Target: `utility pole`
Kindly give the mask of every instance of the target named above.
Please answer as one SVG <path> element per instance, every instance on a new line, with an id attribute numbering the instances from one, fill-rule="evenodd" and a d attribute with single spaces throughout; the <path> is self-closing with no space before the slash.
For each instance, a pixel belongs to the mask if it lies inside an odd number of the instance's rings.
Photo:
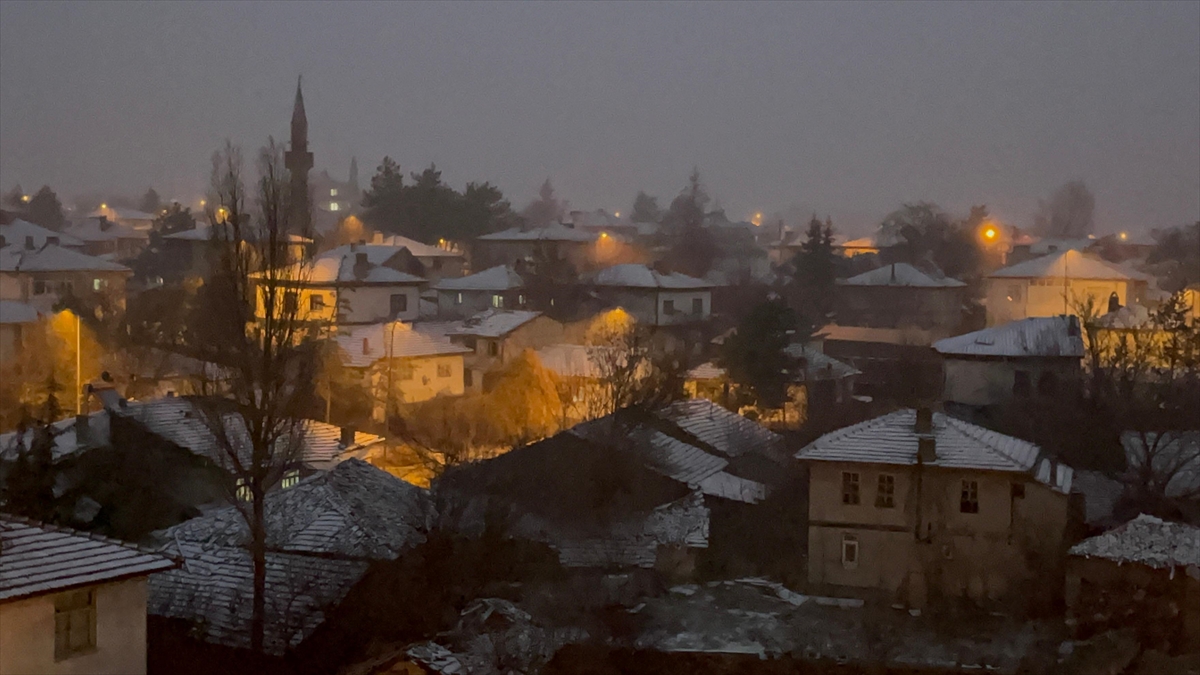
<path id="1" fill-rule="evenodd" d="M 76 393 L 76 415 L 82 414 L 82 400 L 83 402 L 81 375 L 81 318 L 79 314 L 75 314 L 76 318 L 75 345 L 75 367 L 76 385 L 75 389 Z"/>

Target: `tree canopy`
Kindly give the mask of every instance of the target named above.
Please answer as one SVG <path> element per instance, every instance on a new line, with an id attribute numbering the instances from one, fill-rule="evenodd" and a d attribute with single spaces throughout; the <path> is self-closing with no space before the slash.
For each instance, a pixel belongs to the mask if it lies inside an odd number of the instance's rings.
<path id="1" fill-rule="evenodd" d="M 657 223 L 662 219 L 663 213 L 661 208 L 658 203 L 657 198 L 649 195 L 643 191 L 639 191 L 635 198 L 630 216 L 630 221 L 638 223 Z"/>
<path id="2" fill-rule="evenodd" d="M 141 211 L 152 214 L 157 214 L 162 207 L 162 202 L 160 196 L 153 188 L 149 188 L 139 202 L 138 207 Z"/>
<path id="3" fill-rule="evenodd" d="M 1095 197 L 1082 181 L 1076 180 L 1063 184 L 1050 196 L 1049 200 L 1039 201 L 1039 208 L 1034 220 L 1034 230 L 1042 236 L 1058 238 L 1082 238 L 1093 232 L 1094 220 Z"/>
<path id="4" fill-rule="evenodd" d="M 795 312 L 780 299 L 772 299 L 755 307 L 740 323 L 736 331 L 727 338 L 722 346 L 719 362 L 726 370 L 731 381 L 754 400 L 745 403 L 756 403 L 769 408 L 780 408 L 787 401 L 789 385 L 796 379 L 799 360 L 789 355 L 785 350 L 795 338 L 799 323 Z"/>
<path id="5" fill-rule="evenodd" d="M 43 186 L 32 197 L 28 203 L 26 210 L 26 218 L 31 222 L 53 230 L 59 230 L 65 225 L 65 217 L 62 209 L 62 205 L 54 191 L 48 186 Z"/>
<path id="6" fill-rule="evenodd" d="M 531 227 L 544 227 L 560 220 L 566 215 L 567 204 L 557 198 L 553 187 L 548 177 L 539 190 L 539 196 L 528 204 L 522 211 L 521 215 Z"/>
<path id="7" fill-rule="evenodd" d="M 904 205 L 887 216 L 881 225 L 881 238 L 897 242 L 883 250 L 884 263 L 905 262 L 919 267 L 932 264 L 949 277 L 960 278 L 979 276 L 982 257 L 975 229 L 971 224 L 975 218 L 981 222 L 987 215 L 986 206 L 974 207 L 966 220 L 956 221 L 936 204 L 928 202 L 918 202 Z"/>

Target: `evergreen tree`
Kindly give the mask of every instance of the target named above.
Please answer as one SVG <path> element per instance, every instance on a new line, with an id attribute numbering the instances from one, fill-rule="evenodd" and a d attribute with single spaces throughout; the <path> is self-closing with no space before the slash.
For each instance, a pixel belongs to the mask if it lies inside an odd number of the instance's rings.
<path id="1" fill-rule="evenodd" d="M 553 187 L 548 177 L 539 190 L 539 197 L 526 206 L 522 213 L 522 215 L 530 227 L 543 227 L 559 221 L 566 215 L 566 204 L 557 198 Z"/>
<path id="2" fill-rule="evenodd" d="M 43 522 L 53 522 L 55 518 L 55 500 L 54 487 L 56 479 L 53 460 L 54 437 L 52 428 L 47 425 L 38 425 L 32 429 L 30 446 L 24 449 L 19 440 L 16 459 L 9 470 L 4 486 L 5 510 L 14 514 Z M 17 431 L 19 439 L 24 437 L 24 428 Z"/>
<path id="3" fill-rule="evenodd" d="M 810 221 L 805 240 L 793 262 L 795 270 L 795 282 L 798 287 L 798 308 L 802 315 L 813 321 L 822 321 L 832 309 L 835 282 L 839 257 L 833 247 L 833 231 L 831 219 L 827 219 L 824 224 L 814 215 Z"/>
<path id="4" fill-rule="evenodd" d="M 152 214 L 157 214 L 161 208 L 161 198 L 153 188 L 149 188 L 139 203 L 139 210 Z"/>
<path id="5" fill-rule="evenodd" d="M 754 403 L 770 408 L 780 408 L 787 401 L 789 385 L 795 381 L 800 364 L 799 360 L 789 355 L 786 350 L 796 337 L 800 323 L 794 311 L 779 299 L 772 299 L 755 307 L 742 321 L 735 332 L 724 342 L 719 359 L 743 399 L 738 403 Z"/>
<path id="6" fill-rule="evenodd" d="M 657 198 L 649 195 L 643 191 L 639 191 L 636 195 L 630 217 L 630 221 L 638 223 L 657 223 L 662 219 L 663 215 L 662 210 L 657 201 Z"/>
<path id="7" fill-rule="evenodd" d="M 20 184 L 16 184 L 9 192 L 5 194 L 3 201 L 4 205 L 14 208 L 22 208 L 25 206 L 24 197 L 24 193 Z"/>
<path id="8" fill-rule="evenodd" d="M 52 230 L 60 230 L 65 223 L 65 219 L 61 203 L 52 189 L 48 186 L 43 186 L 29 201 L 26 211 L 27 220 Z"/>

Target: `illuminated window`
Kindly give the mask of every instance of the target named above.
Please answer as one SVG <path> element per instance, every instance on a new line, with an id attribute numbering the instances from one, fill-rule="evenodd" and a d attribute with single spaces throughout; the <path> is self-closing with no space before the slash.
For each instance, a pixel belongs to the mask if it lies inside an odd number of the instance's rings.
<path id="1" fill-rule="evenodd" d="M 330 191 L 330 196 L 335 198 L 338 194 L 338 190 L 335 188 L 331 188 Z"/>
<path id="2" fill-rule="evenodd" d="M 325 307 L 325 299 L 323 295 L 317 294 L 310 295 L 310 311 L 322 311 Z"/>
<path id="3" fill-rule="evenodd" d="M 842 564 L 845 569 L 857 569 L 859 558 L 859 543 L 855 535 L 844 534 L 842 540 Z"/>
<path id="4" fill-rule="evenodd" d="M 494 308 L 504 308 L 504 297 L 498 294 L 494 294 L 492 297 L 492 304 Z"/>
<path id="5" fill-rule="evenodd" d="M 525 297 L 524 295 L 519 295 L 518 298 L 518 302 L 519 306 L 524 306 L 526 302 Z"/>
<path id="6" fill-rule="evenodd" d="M 437 367 L 437 376 L 440 378 L 447 378 L 451 376 L 451 369 L 450 365 L 446 364 L 439 364 Z"/>
<path id="7" fill-rule="evenodd" d="M 463 294 L 460 292 L 456 294 L 456 299 L 455 303 L 459 305 L 461 305 L 463 301 Z"/>
<path id="8" fill-rule="evenodd" d="M 281 481 L 281 489 L 288 489 L 297 485 L 300 481 L 300 473 L 298 469 L 294 469 L 286 472 Z"/>
<path id="9" fill-rule="evenodd" d="M 879 474 L 878 479 L 876 506 L 880 508 L 894 508 L 895 480 L 895 476 L 888 474 Z"/>
<path id="10" fill-rule="evenodd" d="M 978 481 L 973 481 L 963 480 L 960 499 L 960 512 L 973 514 L 979 512 L 978 491 Z"/>
<path id="11" fill-rule="evenodd" d="M 253 496 L 251 488 L 246 482 L 244 478 L 238 478 L 236 484 L 235 495 L 238 500 L 248 502 L 252 500 Z"/>
<path id="12" fill-rule="evenodd" d="M 336 211 L 340 210 L 340 205 L 336 202 L 330 202 L 329 206 L 329 210 L 332 211 Z"/>
<path id="13" fill-rule="evenodd" d="M 93 291 L 100 291 L 106 285 L 103 279 L 97 278 L 93 278 Z"/>
<path id="14" fill-rule="evenodd" d="M 54 601 L 55 609 L 55 660 L 59 661 L 94 650 L 96 646 L 96 599 L 94 590 L 78 590 L 57 596 Z"/>
<path id="15" fill-rule="evenodd" d="M 860 475 L 856 472 L 842 472 L 842 496 L 843 504 L 850 505 L 856 505 L 860 504 Z"/>

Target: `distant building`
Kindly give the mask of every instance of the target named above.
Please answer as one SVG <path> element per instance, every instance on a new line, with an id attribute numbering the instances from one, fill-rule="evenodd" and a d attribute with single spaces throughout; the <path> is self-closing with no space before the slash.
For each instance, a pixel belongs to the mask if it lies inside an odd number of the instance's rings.
<path id="1" fill-rule="evenodd" d="M 129 260 L 137 256 L 149 243 L 149 231 L 136 228 L 123 222 L 110 221 L 106 218 L 88 218 L 65 229 L 63 233 L 83 242 L 82 252 L 95 256 L 107 256 L 114 260 Z"/>
<path id="2" fill-rule="evenodd" d="M 956 279 L 931 276 L 906 263 L 894 263 L 837 282 L 837 297 L 836 310 L 838 323 L 842 325 L 884 328 L 900 328 L 911 326 L 933 331 L 952 333 L 957 331 L 963 321 L 963 306 L 966 299 L 966 284 Z"/>
<path id="3" fill-rule="evenodd" d="M 931 331 L 915 327 L 893 328 L 879 328 L 830 324 L 819 329 L 817 337 L 822 340 L 824 353 L 861 371 L 854 381 L 855 394 L 897 401 L 937 398 L 942 384 L 942 369 L 940 357 L 931 346 L 935 339 Z"/>
<path id="4" fill-rule="evenodd" d="M 1052 571 L 1059 561 L 1068 523 L 1068 501 L 1073 470 L 1046 457 L 1038 446 L 928 410 L 904 409 L 821 436 L 795 455 L 810 467 L 808 581 L 819 586 L 853 588 L 919 609 L 932 597 L 969 598 L 983 604 L 1015 598 Z"/>
<path id="5" fill-rule="evenodd" d="M 147 576 L 177 567 L 176 560 L 116 540 L 43 524 L 0 513 L 0 646 L 0 675 L 50 674 L 139 675 L 147 671 Z"/>
<path id="6" fill-rule="evenodd" d="M 712 290 L 716 284 L 675 272 L 662 271 L 640 264 L 623 264 L 603 269 L 595 274 L 590 282 L 601 299 L 622 308 L 642 324 L 653 326 L 668 326 L 708 321 L 712 311 Z"/>
<path id="7" fill-rule="evenodd" d="M 942 397 L 949 407 L 967 415 L 984 414 L 987 408 L 1007 403 L 1015 399 L 1052 401 L 1074 389 L 1079 382 L 1084 346 L 1078 318 L 1074 316 L 1029 318 L 938 341 L 932 346 L 942 356 L 944 375 Z"/>
<path id="8" fill-rule="evenodd" d="M 595 269 L 598 260 L 602 260 L 601 248 L 610 245 L 603 241 L 616 236 L 603 231 L 597 232 L 556 223 L 549 226 L 527 230 L 511 229 L 477 237 L 471 244 L 471 263 L 477 267 L 490 267 L 498 265 L 511 265 L 520 260 L 531 261 L 539 257 L 569 261 L 579 271 Z"/>
<path id="9" fill-rule="evenodd" d="M 1097 312 L 1104 313 L 1113 302 L 1122 306 L 1143 302 L 1149 279 L 1144 275 L 1070 249 L 997 270 L 985 278 L 986 294 L 987 325 L 992 326 L 1029 317 L 1042 317 L 1078 313 L 1079 306 L 1090 301 Z"/>
<path id="10" fill-rule="evenodd" d="M 102 203 L 99 208 L 88 214 L 88 219 L 103 218 L 139 231 L 148 232 L 153 229 L 153 225 L 157 215 L 133 209 L 112 207 Z"/>
<path id="11" fill-rule="evenodd" d="M 384 235 L 377 233 L 372 243 L 395 247 L 405 247 L 417 261 L 421 263 L 425 271 L 423 275 L 428 281 L 435 282 L 439 280 L 462 277 L 466 259 L 462 252 L 452 247 L 450 243 L 443 239 L 436 246 L 424 243 L 399 235 Z"/>
<path id="12" fill-rule="evenodd" d="M 58 232 L 18 218 L 5 225 L 0 225 L 0 248 L 9 245 L 31 249 L 42 248 L 49 242 L 54 242 L 59 246 L 82 253 L 87 253 L 87 243 L 69 232 Z"/>
<path id="13" fill-rule="evenodd" d="M 313 166 L 313 153 L 309 151 L 307 133 L 308 127 L 300 83 L 298 80 L 291 123 L 290 147 L 285 153 L 284 158 L 289 177 L 291 214 L 289 214 L 288 227 L 291 232 L 307 236 L 312 230 L 312 221 L 310 209 L 308 174 Z"/>
<path id="14" fill-rule="evenodd" d="M 527 311 L 490 309 L 462 322 L 446 334 L 453 343 L 462 345 L 473 351 L 466 358 L 466 388 L 474 389 L 486 388 L 485 376 L 497 371 L 529 349 L 535 350 L 545 346 L 561 342 L 565 338 L 562 324 L 537 312 Z"/>
<path id="15" fill-rule="evenodd" d="M 9 244 L 0 249 L 0 296 L 31 305 L 41 312 L 48 312 L 66 297 L 71 296 L 84 300 L 102 296 L 116 306 L 124 308 L 126 280 L 133 272 L 125 266 L 60 246 L 55 237 L 48 237 L 43 245 L 36 246 L 28 240 L 24 246 Z"/>
<path id="16" fill-rule="evenodd" d="M 527 298 L 524 279 L 510 265 L 499 265 L 465 277 L 444 279 L 434 284 L 433 289 L 437 291 L 438 315 L 445 318 L 465 318 L 490 309 L 509 309 L 520 310 L 526 308 Z"/>
<path id="17" fill-rule="evenodd" d="M 35 308 L 27 304 L 11 300 L 0 299 L 0 364 L 5 364 L 19 356 L 25 331 L 35 326 L 39 318 L 39 313 Z"/>
<path id="18" fill-rule="evenodd" d="M 363 387 L 370 393 L 373 404 L 372 418 L 378 421 L 386 421 L 390 406 L 421 402 L 440 396 L 461 396 L 465 390 L 464 356 L 474 351 L 464 346 L 452 343 L 444 335 L 423 331 L 419 325 L 396 322 L 349 326 L 341 330 L 336 338 L 344 366 L 361 374 Z"/>

